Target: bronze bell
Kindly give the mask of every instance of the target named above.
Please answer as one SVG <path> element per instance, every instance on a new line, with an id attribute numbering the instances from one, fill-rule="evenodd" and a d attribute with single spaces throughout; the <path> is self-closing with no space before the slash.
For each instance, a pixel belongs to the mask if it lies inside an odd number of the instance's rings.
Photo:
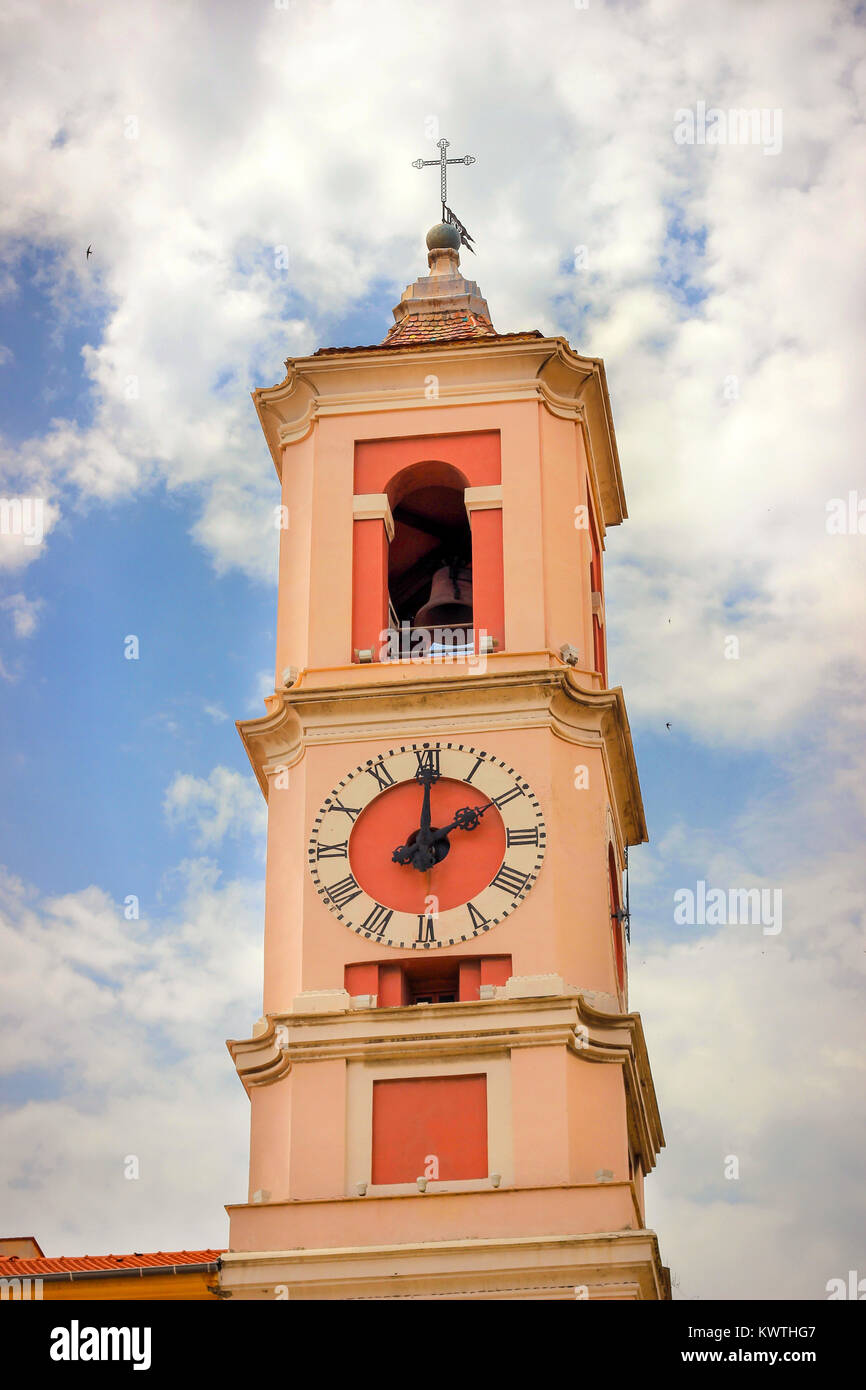
<path id="1" fill-rule="evenodd" d="M 428 602 L 418 611 L 415 620 L 415 627 L 430 627 L 467 628 L 472 626 L 472 573 L 470 568 L 459 568 L 444 566 L 434 573 Z"/>

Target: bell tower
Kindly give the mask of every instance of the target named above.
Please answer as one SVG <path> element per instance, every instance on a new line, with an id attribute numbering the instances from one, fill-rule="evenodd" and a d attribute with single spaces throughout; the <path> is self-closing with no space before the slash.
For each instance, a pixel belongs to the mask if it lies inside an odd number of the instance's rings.
<path id="1" fill-rule="evenodd" d="M 477 284 L 463 277 L 458 254 L 466 233 L 454 218 L 427 233 L 429 273 L 407 287 L 379 346 L 324 349 L 288 363 L 284 381 L 253 396 L 283 492 L 275 686 L 263 716 L 237 725 L 269 808 L 263 1013 L 248 1039 L 227 1044 L 251 1103 L 249 1201 L 230 1207 L 230 1251 L 223 1259 L 222 1288 L 236 1298 L 365 1299 L 662 1299 L 671 1296 L 655 1234 L 645 1226 L 643 1182 L 664 1142 L 640 1018 L 629 1010 L 622 880 L 627 848 L 647 839 L 623 692 L 607 683 L 602 555 L 606 531 L 627 516 L 603 363 L 537 331 L 498 334 Z"/>

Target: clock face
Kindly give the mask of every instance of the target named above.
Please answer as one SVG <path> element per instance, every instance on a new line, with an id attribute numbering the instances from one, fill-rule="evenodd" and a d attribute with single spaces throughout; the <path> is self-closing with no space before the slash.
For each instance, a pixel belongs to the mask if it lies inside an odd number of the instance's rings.
<path id="1" fill-rule="evenodd" d="M 530 891 L 543 861 L 546 835 L 541 809 L 533 790 L 514 768 L 493 754 L 463 744 L 428 741 L 391 748 L 351 770 L 325 800 L 314 821 L 309 844 L 309 868 L 323 903 L 343 924 L 361 936 L 390 948 L 432 949 L 455 946 L 482 935 L 514 911 Z"/>

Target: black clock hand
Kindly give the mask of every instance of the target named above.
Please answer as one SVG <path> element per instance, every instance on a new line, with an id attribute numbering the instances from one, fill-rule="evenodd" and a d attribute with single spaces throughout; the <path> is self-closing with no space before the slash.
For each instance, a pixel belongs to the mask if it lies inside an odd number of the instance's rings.
<path id="1" fill-rule="evenodd" d="M 424 788 L 419 829 L 417 836 L 416 843 L 426 846 L 430 843 L 431 817 L 431 807 L 430 803 L 432 780 L 439 780 L 432 775 L 424 775 L 430 772 L 425 769 L 422 773 L 423 786 Z"/>
<path id="2" fill-rule="evenodd" d="M 434 839 L 431 833 L 432 815 L 430 801 L 432 784 L 439 780 L 439 773 L 431 764 L 419 767 L 415 777 L 424 787 L 419 827 L 412 842 L 398 847 L 392 854 L 392 861 L 405 865 L 410 865 L 420 871 L 427 871 L 438 861 L 431 849 Z"/>
<path id="3" fill-rule="evenodd" d="M 455 819 L 448 825 L 437 830 L 432 833 L 431 840 L 434 843 L 450 833 L 453 829 L 457 828 L 468 831 L 474 830 L 478 825 L 482 816 L 490 809 L 493 803 L 489 802 L 485 807 L 462 807 L 455 814 Z"/>
<path id="4" fill-rule="evenodd" d="M 397 847 L 392 854 L 392 861 L 404 865 L 409 865 L 420 871 L 425 871 L 433 867 L 438 860 L 433 847 L 433 840 L 429 843 L 421 842 L 419 838 L 411 842 Z"/>
<path id="5" fill-rule="evenodd" d="M 410 865 L 415 866 L 415 848 L 414 843 L 399 845 L 393 852 L 392 857 L 392 861 L 403 865 Z"/>
<path id="6" fill-rule="evenodd" d="M 432 852 L 434 846 L 446 838 L 449 833 L 456 828 L 470 831 L 476 829 L 482 817 L 494 804 L 490 802 L 486 806 L 466 807 L 458 809 L 452 822 L 444 827 L 433 830 L 429 829 L 423 842 L 420 830 L 413 844 L 401 845 L 393 852 L 392 860 L 403 865 L 410 865 L 420 870 L 426 870 L 433 867 L 438 860 Z"/>

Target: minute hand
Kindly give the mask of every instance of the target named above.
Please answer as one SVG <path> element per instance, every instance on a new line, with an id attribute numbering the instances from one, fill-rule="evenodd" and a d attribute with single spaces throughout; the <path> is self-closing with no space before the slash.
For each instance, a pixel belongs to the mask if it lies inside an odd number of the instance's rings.
<path id="1" fill-rule="evenodd" d="M 468 807 L 460 808 L 455 814 L 455 818 L 451 823 L 432 832 L 430 839 L 431 843 L 438 841 L 450 833 L 453 829 L 458 828 L 469 831 L 474 830 L 478 825 L 482 816 L 490 809 L 494 803 L 490 802 L 485 806 Z"/>
<path id="2" fill-rule="evenodd" d="M 432 820 L 431 807 L 431 791 L 432 779 L 426 775 L 423 780 L 423 795 L 419 829 L 416 841 L 426 847 L 432 842 L 430 833 Z"/>

